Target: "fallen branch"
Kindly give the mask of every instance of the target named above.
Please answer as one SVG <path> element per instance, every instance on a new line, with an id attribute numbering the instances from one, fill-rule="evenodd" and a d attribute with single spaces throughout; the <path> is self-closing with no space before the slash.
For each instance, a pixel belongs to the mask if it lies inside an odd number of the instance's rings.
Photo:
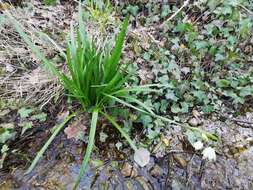
<path id="1" fill-rule="evenodd" d="M 247 124 L 253 124 L 253 122 L 247 121 L 236 119 L 230 119 L 233 121 Z"/>
<path id="2" fill-rule="evenodd" d="M 238 6 L 240 7 L 253 16 L 253 12 L 252 11 L 248 9 L 244 6 L 240 4 Z"/>
<path id="3" fill-rule="evenodd" d="M 242 127 L 247 128 L 253 128 L 253 122 L 246 121 L 237 119 L 231 119 L 231 121 L 235 122 Z"/>
<path id="4" fill-rule="evenodd" d="M 189 4 L 190 0 L 186 0 L 182 6 L 174 13 L 166 20 L 160 25 L 161 28 L 164 27 L 165 23 L 171 20 L 178 14 Z"/>

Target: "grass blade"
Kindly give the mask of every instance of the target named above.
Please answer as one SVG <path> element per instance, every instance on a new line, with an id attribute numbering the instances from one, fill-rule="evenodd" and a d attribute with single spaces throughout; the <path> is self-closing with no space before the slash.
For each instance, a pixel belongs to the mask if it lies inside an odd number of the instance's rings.
<path id="1" fill-rule="evenodd" d="M 24 31 L 21 26 L 19 22 L 7 11 L 5 13 L 7 16 L 12 22 L 16 30 L 22 38 L 32 51 L 48 68 L 51 72 L 59 77 L 61 76 L 61 75 L 55 66 L 48 60 L 46 58 L 36 45 L 35 45 Z"/>
<path id="2" fill-rule="evenodd" d="M 151 108 L 139 100 L 131 96 L 122 96 L 120 97 L 125 98 L 133 102 L 134 102 L 142 107 L 147 110 L 150 114 L 155 115 L 155 114 L 152 110 L 152 108 Z"/>
<path id="3" fill-rule="evenodd" d="M 86 41 L 86 39 L 87 37 L 84 24 L 83 17 L 82 5 L 81 0 L 79 0 L 78 13 L 79 30 L 79 31 L 81 38 L 81 40 L 84 44 Z"/>
<path id="4" fill-rule="evenodd" d="M 112 52 L 112 54 L 110 58 L 105 65 L 105 71 L 106 69 L 105 76 L 105 82 L 107 82 L 109 80 L 111 80 L 112 76 L 113 78 L 118 69 L 118 64 L 121 56 L 123 45 L 124 40 L 126 33 L 128 25 L 128 18 L 127 16 L 122 25 L 121 31 L 116 40 L 115 46 Z"/>
<path id="5" fill-rule="evenodd" d="M 92 113 L 92 118 L 90 130 L 89 135 L 88 145 L 87 148 L 84 158 L 82 162 L 82 164 L 77 180 L 74 185 L 73 190 L 75 190 L 77 189 L 83 175 L 88 164 L 89 159 L 93 148 L 95 135 L 97 122 L 98 118 L 98 109 L 94 109 Z"/>
<path id="6" fill-rule="evenodd" d="M 54 139 L 56 136 L 61 130 L 70 119 L 76 115 L 74 114 L 71 115 L 67 117 L 66 118 L 60 125 L 58 125 L 54 131 L 51 136 L 41 149 L 37 154 L 35 158 L 32 163 L 28 169 L 25 173 L 26 174 L 30 173 L 36 165 L 47 149 L 48 147 Z"/>
<path id="7" fill-rule="evenodd" d="M 113 125 L 121 134 L 128 142 L 133 150 L 136 151 L 138 150 L 136 145 L 135 144 L 128 135 L 117 123 L 113 118 L 104 112 L 100 111 L 100 113 L 106 117 Z"/>
<path id="8" fill-rule="evenodd" d="M 163 121 L 174 124 L 184 127 L 185 127 L 185 126 L 175 121 L 162 116 L 156 115 L 151 109 L 151 113 L 150 111 L 146 111 L 131 104 L 121 99 L 111 95 L 106 94 L 104 94 L 108 97 L 126 106 L 134 109 L 141 112 L 146 114 L 157 118 L 162 120 Z M 143 107 L 142 103 L 140 104 L 140 102 L 139 100 L 138 102 L 139 103 L 135 102 L 140 105 L 142 106 Z M 146 109 L 146 104 L 144 108 Z M 138 99 L 134 100 L 136 101 L 136 100 Z M 148 109 L 150 109 L 149 107 Z"/>
<path id="9" fill-rule="evenodd" d="M 129 88 L 122 89 L 112 93 L 111 95 L 120 94 L 122 93 L 133 92 L 137 93 L 142 92 L 157 92 L 157 93 L 161 91 L 159 90 L 147 88 L 133 88 L 135 87 L 131 88 L 133 87 Z"/>
<path id="10" fill-rule="evenodd" d="M 41 37 L 45 37 L 48 41 L 54 45 L 56 49 L 60 52 L 60 55 L 66 59 L 66 54 L 63 50 L 57 43 L 58 42 L 54 42 L 56 41 L 54 40 L 48 35 L 47 34 L 40 31 L 36 31 Z"/>
<path id="11" fill-rule="evenodd" d="M 132 105 L 132 104 L 129 103 L 121 99 L 114 96 L 108 95 L 110 94 L 106 94 L 104 95 L 116 101 L 117 102 L 118 102 L 126 106 L 134 109 L 143 113 L 151 115 L 150 113 L 144 110 Z"/>
<path id="12" fill-rule="evenodd" d="M 152 89 L 152 87 L 162 88 L 167 87 L 169 86 L 167 85 L 153 84 L 149 84 L 147 85 L 133 86 L 119 90 L 117 91 L 112 94 L 111 95 L 123 93 L 130 92 L 137 92 L 135 93 L 144 92 L 161 92 L 161 89 L 157 90 L 158 89 Z"/>

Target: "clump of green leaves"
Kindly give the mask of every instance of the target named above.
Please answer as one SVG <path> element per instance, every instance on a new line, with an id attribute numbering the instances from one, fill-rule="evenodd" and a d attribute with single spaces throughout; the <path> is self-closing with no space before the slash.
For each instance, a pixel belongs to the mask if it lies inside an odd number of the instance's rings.
<path id="1" fill-rule="evenodd" d="M 68 96 L 75 98 L 82 106 L 84 111 L 87 111 L 91 113 L 91 123 L 88 144 L 80 172 L 79 176 L 74 188 L 76 189 L 86 168 L 92 151 L 98 119 L 101 114 L 111 122 L 113 126 L 117 128 L 122 135 L 128 141 L 130 145 L 136 152 L 138 149 L 134 143 L 123 129 L 119 126 L 114 118 L 107 114 L 106 107 L 113 102 L 117 102 L 141 112 L 155 116 L 154 111 L 129 93 L 132 92 L 138 93 L 145 92 L 155 92 L 152 88 L 160 85 L 153 85 L 137 86 L 125 88 L 125 84 L 129 78 L 127 71 L 127 65 L 121 65 L 120 60 L 125 36 L 128 24 L 128 18 L 125 19 L 122 25 L 121 30 L 117 38 L 114 49 L 98 48 L 92 39 L 89 39 L 84 28 L 83 17 L 80 2 L 79 7 L 79 26 L 76 31 L 72 25 L 71 28 L 69 37 L 67 41 L 68 45 L 65 55 L 63 51 L 64 56 L 65 56 L 69 73 L 62 73 L 51 61 L 46 58 L 34 44 L 29 37 L 23 30 L 21 25 L 8 12 L 7 15 L 22 38 L 50 71 L 58 77 L 68 92 Z M 48 146 L 63 126 L 60 126 L 53 133 L 49 140 L 37 155 L 27 172 L 30 172 L 34 167 Z M 19 113 L 25 117 L 29 114 L 29 110 L 21 110 Z M 169 119 L 165 119 L 166 121 L 170 121 Z M 140 107 L 135 106 L 136 104 Z"/>
<path id="2" fill-rule="evenodd" d="M 166 122 L 174 123 L 180 125 L 176 122 L 161 116 L 156 115 L 151 105 L 145 104 L 136 98 L 133 94 L 145 92 L 160 92 L 160 90 L 155 90 L 154 87 L 164 87 L 168 85 L 155 84 L 139 86 L 125 87 L 125 83 L 128 81 L 129 77 L 127 70 L 128 65 L 120 64 L 120 60 L 122 52 L 124 39 L 125 37 L 128 25 L 128 18 L 125 19 L 121 27 L 121 30 L 116 39 L 114 48 L 112 49 L 103 46 L 97 47 L 94 39 L 89 39 L 89 38 L 85 31 L 81 6 L 79 2 L 79 18 L 78 16 L 79 25 L 77 29 L 71 26 L 69 37 L 67 41 L 66 55 L 63 51 L 61 52 L 66 59 L 68 73 L 63 73 L 49 60 L 45 56 L 34 44 L 26 33 L 24 32 L 20 23 L 7 12 L 7 16 L 12 22 L 16 30 L 38 58 L 42 61 L 48 70 L 58 77 L 68 93 L 68 96 L 72 97 L 77 100 L 82 105 L 83 111 L 89 112 L 91 116 L 91 120 L 88 144 L 77 181 L 74 187 L 76 189 L 87 166 L 93 147 L 97 124 L 97 122 L 100 116 L 104 116 L 121 134 L 128 142 L 135 152 L 135 157 L 140 163 L 140 160 L 150 160 L 147 158 L 137 158 L 142 155 L 137 147 L 127 134 L 116 121 L 117 120 L 108 114 L 107 107 L 112 104 L 119 103 L 125 106 L 136 110 L 140 112 Z M 51 137 L 38 153 L 27 172 L 32 170 L 56 135 L 60 132 L 66 122 L 74 116 L 72 115 L 66 119 L 64 123 L 56 127 Z M 25 116 L 30 113 L 23 110 L 21 113 Z M 147 152 L 142 149 L 142 151 L 149 155 Z M 36 118 L 41 118 L 41 116 L 37 116 Z"/>
<path id="3" fill-rule="evenodd" d="M 247 97 L 251 97 L 253 94 L 253 77 L 249 76 L 243 75 L 239 77 L 228 77 L 225 79 L 218 79 L 216 80 L 217 92 L 218 92 L 224 96 L 230 98 L 233 102 L 235 104 L 244 104 L 245 101 Z"/>
<path id="4" fill-rule="evenodd" d="M 2 123 L 0 126 L 0 149 L 1 153 L 0 160 L 0 169 L 2 168 L 6 157 L 8 153 L 9 147 L 8 149 L 8 144 L 7 142 L 14 139 L 16 135 L 16 133 L 14 129 L 14 124 L 12 123 Z"/>
<path id="5" fill-rule="evenodd" d="M 33 121 L 44 122 L 45 122 L 47 118 L 47 114 L 42 112 L 43 113 L 37 113 L 37 111 L 33 108 L 29 108 L 23 107 L 18 110 L 18 115 L 19 113 L 21 123 L 19 124 L 22 128 L 21 135 L 23 135 L 27 130 L 32 128 L 33 126 Z"/>
<path id="6" fill-rule="evenodd" d="M 203 111 L 203 113 L 208 114 L 220 109 L 224 103 L 230 107 L 240 107 L 252 101 L 253 94 L 252 91 L 252 65 L 250 63 L 252 59 L 252 38 L 253 18 L 250 12 L 252 5 L 249 1 L 243 0 L 238 0 L 232 1 L 228 0 L 220 1 L 213 0 L 211 1 L 200 1 L 188 5 L 200 12 L 205 11 L 208 16 L 186 21 L 187 11 L 183 11 L 179 14 L 173 20 L 167 21 L 159 35 L 161 42 L 149 43 L 150 47 L 138 51 L 133 48 L 134 52 L 139 54 L 147 64 L 152 74 L 153 72 L 155 81 L 170 86 L 164 90 L 165 96 L 161 96 L 157 99 L 153 97 L 143 97 L 144 102 L 155 105 L 158 112 L 164 113 L 164 109 L 174 115 L 186 114 L 194 108 Z M 148 1 L 145 5 L 145 19 L 141 10 L 135 17 L 136 21 L 141 23 L 148 28 L 156 28 L 157 23 L 164 22 L 164 17 L 178 9 L 178 5 L 171 5 L 168 1 L 158 5 L 155 1 Z M 129 3 L 125 3 L 123 9 L 127 9 Z M 149 125 L 154 123 L 154 120 L 149 120 Z M 135 46 L 142 46 L 141 41 Z M 155 131 L 156 126 L 152 126 Z M 165 103 L 159 104 L 163 101 Z"/>
<path id="7" fill-rule="evenodd" d="M 98 24 L 99 29 L 104 32 L 105 32 L 107 26 L 110 25 L 115 25 L 117 22 L 116 18 L 114 16 L 115 13 L 111 4 L 109 0 L 89 0 L 84 2 L 86 6 L 86 8 L 89 12 L 89 18 L 93 21 Z"/>

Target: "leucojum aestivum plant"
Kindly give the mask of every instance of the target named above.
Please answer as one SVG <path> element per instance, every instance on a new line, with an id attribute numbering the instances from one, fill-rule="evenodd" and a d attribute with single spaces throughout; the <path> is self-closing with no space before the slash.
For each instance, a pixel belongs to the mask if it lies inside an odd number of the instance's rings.
<path id="1" fill-rule="evenodd" d="M 128 25 L 128 18 L 125 19 L 122 24 L 121 29 L 115 41 L 114 49 L 103 49 L 97 47 L 94 41 L 88 37 L 85 30 L 82 12 L 81 3 L 79 3 L 78 26 L 75 30 L 72 25 L 67 41 L 67 47 L 65 51 L 61 51 L 66 60 L 68 73 L 63 73 L 49 60 L 45 56 L 34 44 L 31 39 L 25 32 L 22 25 L 8 12 L 6 12 L 6 16 L 11 22 L 16 30 L 28 46 L 47 69 L 57 76 L 68 93 L 68 95 L 76 99 L 82 107 L 83 111 L 91 113 L 91 121 L 89 133 L 88 143 L 78 178 L 73 188 L 73 190 L 77 188 L 88 164 L 93 147 L 97 124 L 99 117 L 104 117 L 116 128 L 127 141 L 136 154 L 140 150 L 118 123 L 116 119 L 109 115 L 107 111 L 107 107 L 112 101 L 118 103 L 135 110 L 161 119 L 166 122 L 173 123 L 181 126 L 193 131 L 197 131 L 204 134 L 209 138 L 214 139 L 215 136 L 195 128 L 190 127 L 161 116 L 156 115 L 151 107 L 149 107 L 142 102 L 131 95 L 135 93 L 150 92 L 159 92 L 158 88 L 167 88 L 164 85 L 154 84 L 140 86 L 124 87 L 129 78 L 129 75 L 127 71 L 127 65 L 120 64 L 120 60 L 124 41 Z M 64 126 L 75 114 L 72 114 L 60 125 L 56 127 L 52 134 L 52 135 L 36 156 L 26 173 L 31 172 L 48 147 L 55 137 L 61 130 Z M 137 154 L 139 160 L 142 159 L 140 154 Z"/>

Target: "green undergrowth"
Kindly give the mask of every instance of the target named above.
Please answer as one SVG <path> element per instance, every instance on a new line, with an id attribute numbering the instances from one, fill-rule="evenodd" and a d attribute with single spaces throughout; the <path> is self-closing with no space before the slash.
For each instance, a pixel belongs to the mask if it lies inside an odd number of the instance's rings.
<path id="1" fill-rule="evenodd" d="M 193 109 L 198 110 L 207 116 L 212 113 L 225 111 L 226 107 L 235 110 L 234 114 L 238 114 L 238 110 L 246 106 L 250 112 L 253 99 L 253 69 L 252 64 L 253 58 L 252 37 L 253 25 L 252 2 L 245 0 L 226 0 L 220 1 L 215 0 L 211 1 L 197 1 L 191 3 L 172 20 L 166 21 L 168 17 L 180 7 L 180 3 L 176 4 L 165 2 L 161 4 L 157 4 L 152 1 L 148 1 L 145 5 L 141 3 L 131 4 L 121 4 L 121 11 L 132 15 L 129 19 L 134 21 L 140 28 L 143 27 L 151 31 L 156 42 L 147 36 L 148 45 L 142 41 L 145 33 L 133 38 L 130 46 L 137 57 L 139 57 L 138 62 L 134 61 L 131 69 L 136 72 L 142 72 L 143 66 L 148 73 L 152 75 L 151 79 L 147 77 L 146 81 L 138 77 L 131 78 L 134 83 L 154 81 L 161 84 L 170 85 L 163 92 L 163 96 L 153 96 L 149 95 L 142 97 L 145 104 L 150 105 L 154 105 L 159 114 L 170 113 L 177 118 L 192 111 Z M 158 131 L 153 119 L 143 115 L 140 119 L 151 132 Z M 163 24 L 162 28 L 159 27 Z"/>
<path id="2" fill-rule="evenodd" d="M 45 55 L 40 50 L 32 41 L 30 37 L 24 32 L 23 27 L 8 11 L 6 15 L 24 41 L 37 57 L 43 63 L 45 68 L 58 77 L 60 81 L 66 90 L 66 95 L 78 101 L 84 112 L 90 113 L 91 118 L 88 143 L 78 178 L 73 189 L 77 189 L 81 179 L 87 167 L 93 148 L 98 119 L 103 116 L 116 128 L 127 141 L 131 147 L 135 152 L 135 161 L 142 166 L 147 164 L 142 161 L 149 160 L 149 158 L 141 158 L 143 149 L 139 151 L 139 147 L 135 143 L 118 123 L 116 118 L 111 116 L 108 106 L 114 106 L 119 104 L 151 117 L 160 119 L 164 122 L 172 123 L 193 131 L 205 134 L 207 138 L 217 140 L 216 137 L 199 129 L 190 127 L 186 125 L 178 123 L 165 117 L 160 116 L 155 113 L 153 106 L 149 106 L 138 100 L 136 94 L 147 93 L 149 94 L 154 93 L 159 94 L 163 88 L 167 88 L 168 85 L 160 84 L 153 84 L 129 86 L 125 87 L 132 75 L 128 68 L 128 64 L 122 64 L 120 61 L 124 41 L 128 25 L 128 17 L 122 22 L 121 30 L 115 40 L 114 48 L 110 48 L 105 44 L 95 44 L 96 39 L 90 38 L 87 34 L 84 27 L 83 14 L 81 3 L 79 3 L 78 20 L 78 27 L 74 28 L 71 24 L 69 35 L 67 39 L 67 47 L 65 51 L 61 51 L 62 56 L 65 57 L 68 73 L 62 72 L 52 61 L 47 59 Z M 31 172 L 48 147 L 55 137 L 61 130 L 64 126 L 75 114 L 74 112 L 71 116 L 67 117 L 63 123 L 57 126 L 53 131 L 52 135 L 36 156 L 26 173 Z M 19 112 L 23 118 L 30 114 L 33 110 L 24 109 Z"/>

